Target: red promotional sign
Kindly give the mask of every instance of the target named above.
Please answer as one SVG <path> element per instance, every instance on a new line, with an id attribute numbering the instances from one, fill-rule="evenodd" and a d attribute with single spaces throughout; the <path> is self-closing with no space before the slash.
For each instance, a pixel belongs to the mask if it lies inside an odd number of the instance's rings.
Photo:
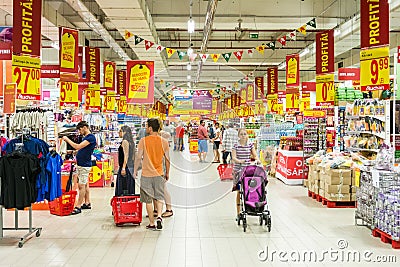
<path id="1" fill-rule="evenodd" d="M 0 60 L 11 60 L 12 58 L 12 43 L 10 42 L 1 42 L 0 40 Z"/>
<path id="2" fill-rule="evenodd" d="M 334 30 L 328 30 L 326 31 L 317 33 L 316 36 L 316 74 L 319 75 L 319 74 L 332 73 L 334 72 Z"/>
<path id="3" fill-rule="evenodd" d="M 255 98 L 254 93 L 255 92 L 254 87 L 254 83 L 248 83 L 246 87 L 247 94 L 246 97 L 246 102 L 250 104 L 254 103 L 255 102 Z"/>
<path id="4" fill-rule="evenodd" d="M 264 77 L 262 76 L 260 77 L 255 77 L 255 100 L 259 100 L 264 99 Z"/>
<path id="5" fill-rule="evenodd" d="M 42 65 L 41 68 L 41 78 L 60 78 L 60 69 L 59 65 Z"/>
<path id="6" fill-rule="evenodd" d="M 149 61 L 131 60 L 127 62 L 127 104 L 133 104 L 137 103 L 140 104 L 152 104 L 154 101 L 154 61 Z"/>
<path id="7" fill-rule="evenodd" d="M 86 70 L 86 79 L 91 83 L 96 84 L 100 84 L 100 50 L 99 48 L 91 47 L 85 47 Z"/>
<path id="8" fill-rule="evenodd" d="M 60 50 L 59 48 L 60 73 L 71 73 L 78 74 L 78 50 L 79 52 L 78 43 L 79 41 L 78 36 L 78 32 L 77 30 L 61 27 L 59 29 Z"/>
<path id="9" fill-rule="evenodd" d="M 42 0 L 13 0 L 13 50 L 14 54 L 27 54 L 36 56 L 40 56 L 41 48 L 41 30 L 42 8 Z"/>
<path id="10" fill-rule="evenodd" d="M 278 68 L 276 67 L 272 67 L 274 68 L 268 68 L 267 71 L 268 82 L 267 91 L 267 95 L 269 95 L 277 93 L 278 89 Z"/>
<path id="11" fill-rule="evenodd" d="M 299 87 L 300 85 L 300 73 L 299 66 L 300 68 L 299 61 L 299 54 L 295 54 L 291 55 L 287 55 L 286 58 L 286 86 L 289 87 Z"/>
<path id="12" fill-rule="evenodd" d="M 315 92 L 316 90 L 316 83 L 314 82 L 302 82 L 302 92 Z"/>
<path id="13" fill-rule="evenodd" d="M 17 84 L 15 83 L 12 83 L 8 84 L 4 84 L 4 100 L 3 113 L 6 114 L 11 114 L 15 113 L 16 109 L 15 100 L 16 102 Z"/>
<path id="14" fill-rule="evenodd" d="M 125 96 L 126 94 L 126 71 L 122 70 L 118 70 L 117 73 L 117 94 L 121 96 Z"/>
<path id="15" fill-rule="evenodd" d="M 360 23 L 361 31 L 360 29 L 361 41 L 361 48 L 373 47 L 385 45 L 389 45 L 389 7 L 388 0 L 373 0 L 375 1 L 367 0 L 360 0 Z"/>
<path id="16" fill-rule="evenodd" d="M 83 79 L 83 46 L 79 46 L 78 49 L 78 69 L 79 79 Z"/>
<path id="17" fill-rule="evenodd" d="M 286 99 L 286 91 L 278 91 L 278 104 L 283 104 L 283 99 Z"/>
<path id="18" fill-rule="evenodd" d="M 307 166 L 305 166 L 303 162 L 303 158 L 301 157 L 288 156 L 283 153 L 285 152 L 278 152 L 277 167 L 276 171 L 285 178 L 288 179 L 303 179 L 307 177 L 307 175 L 308 171 Z"/>
<path id="19" fill-rule="evenodd" d="M 358 68 L 339 68 L 338 71 L 338 80 L 360 80 L 360 69 Z"/>
<path id="20" fill-rule="evenodd" d="M 116 66 L 115 62 L 108 61 L 104 61 L 103 65 L 104 67 L 104 87 L 107 88 L 108 91 L 115 91 L 115 78 Z"/>

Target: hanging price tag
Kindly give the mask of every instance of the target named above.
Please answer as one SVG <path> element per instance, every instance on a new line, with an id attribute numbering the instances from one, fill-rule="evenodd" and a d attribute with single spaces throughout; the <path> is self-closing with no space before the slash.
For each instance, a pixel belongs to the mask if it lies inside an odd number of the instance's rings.
<path id="1" fill-rule="evenodd" d="M 363 50 L 360 53 L 360 73 L 361 91 L 390 90 L 390 79 L 389 77 L 390 73 L 389 46 L 385 47 L 375 48 Z"/>
<path id="2" fill-rule="evenodd" d="M 318 75 L 316 78 L 316 105 L 319 106 L 334 106 L 335 95 L 334 80 L 334 74 L 327 74 L 325 75 Z"/>
<path id="3" fill-rule="evenodd" d="M 106 95 L 104 98 L 103 111 L 107 113 L 114 113 L 115 111 L 116 100 L 116 96 L 114 95 Z"/>
<path id="4" fill-rule="evenodd" d="M 85 92 L 85 106 L 86 110 L 96 111 L 100 111 L 101 107 L 100 90 L 87 89 Z"/>
<path id="5" fill-rule="evenodd" d="M 267 97 L 267 101 L 268 111 L 271 113 L 277 114 L 278 112 L 277 103 L 278 105 L 278 94 L 274 94 L 272 95 L 268 95 Z"/>
<path id="6" fill-rule="evenodd" d="M 286 111 L 288 112 L 292 112 L 299 111 L 299 102 L 300 104 L 299 97 L 300 96 L 299 92 L 293 92 L 288 90 L 286 94 Z"/>
<path id="7" fill-rule="evenodd" d="M 61 81 L 60 84 L 60 108 L 78 107 L 79 106 L 78 91 L 78 83 L 76 82 L 71 82 Z"/>
<path id="8" fill-rule="evenodd" d="M 40 79 L 41 75 L 40 66 L 40 58 L 36 58 L 28 56 L 12 56 L 12 77 L 13 83 L 17 83 L 17 99 L 26 100 L 41 100 L 41 86 Z"/>
<path id="9" fill-rule="evenodd" d="M 127 105 L 126 96 L 121 96 L 119 100 L 117 100 L 117 113 L 121 114 L 125 114 L 127 110 Z"/>

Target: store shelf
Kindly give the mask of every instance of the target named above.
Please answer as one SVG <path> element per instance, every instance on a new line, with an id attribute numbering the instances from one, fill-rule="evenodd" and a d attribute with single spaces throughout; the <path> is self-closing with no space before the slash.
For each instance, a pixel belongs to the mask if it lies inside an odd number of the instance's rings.
<path id="1" fill-rule="evenodd" d="M 385 139 L 385 133 L 376 133 L 368 131 L 347 131 L 347 134 L 353 135 L 354 134 L 358 135 L 361 134 L 368 134 L 376 136 L 382 139 Z"/>
<path id="2" fill-rule="evenodd" d="M 360 115 L 358 116 L 347 116 L 348 119 L 359 119 L 369 117 L 367 118 L 372 118 L 385 122 L 386 120 L 385 116 L 379 115 Z"/>
<path id="3" fill-rule="evenodd" d="M 346 149 L 357 152 L 357 151 L 364 152 L 371 152 L 378 153 L 379 151 L 379 149 L 369 149 L 357 148 L 347 147 Z"/>

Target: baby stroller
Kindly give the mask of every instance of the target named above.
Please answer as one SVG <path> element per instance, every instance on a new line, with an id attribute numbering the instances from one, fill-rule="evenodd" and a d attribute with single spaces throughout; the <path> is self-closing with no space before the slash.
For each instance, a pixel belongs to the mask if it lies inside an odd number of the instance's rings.
<path id="1" fill-rule="evenodd" d="M 262 167 L 254 165 L 250 165 L 243 168 L 239 181 L 240 181 L 240 201 L 241 211 L 239 215 L 238 222 L 239 226 L 242 220 L 244 232 L 246 232 L 247 224 L 247 215 L 252 216 L 258 216 L 260 225 L 266 225 L 269 233 L 271 230 L 271 217 L 270 212 L 268 208 L 266 196 L 266 187 L 268 182 L 267 175 L 265 171 Z"/>

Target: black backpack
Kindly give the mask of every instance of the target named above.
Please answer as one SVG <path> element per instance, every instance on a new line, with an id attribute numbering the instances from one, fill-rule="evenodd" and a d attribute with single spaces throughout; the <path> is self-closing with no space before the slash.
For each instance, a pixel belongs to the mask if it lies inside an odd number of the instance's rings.
<path id="1" fill-rule="evenodd" d="M 209 138 L 212 139 L 216 137 L 215 134 L 214 128 L 212 127 L 210 127 L 210 129 Z"/>

